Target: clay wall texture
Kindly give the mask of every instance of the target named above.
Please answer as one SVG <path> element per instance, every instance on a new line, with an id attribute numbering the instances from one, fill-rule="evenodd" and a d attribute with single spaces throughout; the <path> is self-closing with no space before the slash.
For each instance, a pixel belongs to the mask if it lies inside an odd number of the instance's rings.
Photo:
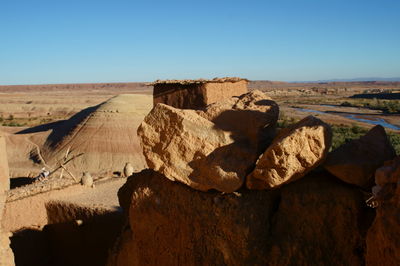
<path id="1" fill-rule="evenodd" d="M 246 79 L 234 82 L 224 82 L 184 83 L 160 83 L 154 84 L 153 101 L 154 105 L 158 103 L 163 103 L 181 109 L 200 109 L 210 104 L 235 96 L 239 96 L 247 92 L 248 92 Z"/>

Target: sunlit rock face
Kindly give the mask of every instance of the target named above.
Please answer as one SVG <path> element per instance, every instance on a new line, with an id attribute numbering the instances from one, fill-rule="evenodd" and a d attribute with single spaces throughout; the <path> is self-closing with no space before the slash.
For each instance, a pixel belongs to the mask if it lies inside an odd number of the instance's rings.
<path id="1" fill-rule="evenodd" d="M 331 144 L 332 134 L 330 126 L 313 116 L 309 116 L 288 128 L 282 130 L 265 152 L 261 155 L 257 162 L 255 169 L 247 178 L 246 185 L 249 189 L 269 189 L 276 188 L 284 184 L 297 180 L 322 163 L 328 152 Z"/>

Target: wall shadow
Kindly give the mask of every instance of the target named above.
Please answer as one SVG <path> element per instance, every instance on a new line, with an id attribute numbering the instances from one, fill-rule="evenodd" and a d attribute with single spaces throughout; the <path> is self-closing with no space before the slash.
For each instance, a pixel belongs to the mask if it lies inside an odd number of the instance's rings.
<path id="1" fill-rule="evenodd" d="M 13 235 L 10 239 L 11 243 L 10 245 L 12 250 L 14 254 L 15 262 L 16 266 L 31 266 L 35 265 L 50 266 L 54 265 L 54 259 L 49 251 L 50 247 L 47 237 L 41 230 L 31 229 L 26 228 L 13 233 Z"/>
<path id="2" fill-rule="evenodd" d="M 31 184 L 35 182 L 35 178 L 23 177 L 19 177 L 15 178 L 11 178 L 10 181 L 10 189 L 12 189 L 23 186 Z"/>

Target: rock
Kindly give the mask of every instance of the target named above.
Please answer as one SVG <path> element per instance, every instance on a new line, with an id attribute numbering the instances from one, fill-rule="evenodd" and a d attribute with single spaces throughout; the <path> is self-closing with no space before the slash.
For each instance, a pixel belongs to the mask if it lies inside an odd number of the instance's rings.
<path id="1" fill-rule="evenodd" d="M 364 136 L 358 139 L 348 142 L 329 154 L 325 163 L 324 162 L 324 167 L 335 176 L 345 182 L 359 186 L 366 189 L 371 188 L 374 182 L 374 173 L 385 161 L 393 159 L 396 155 L 394 150 L 383 127 L 378 125 L 373 128 Z"/>
<path id="2" fill-rule="evenodd" d="M 392 160 L 384 162 L 383 166 L 377 169 L 375 173 L 375 184 L 376 184 L 383 187 L 384 186 L 388 184 L 395 184 L 399 181 L 400 177 L 400 156 L 397 156 Z"/>
<path id="3" fill-rule="evenodd" d="M 361 192 L 354 188 L 342 183 L 328 173 L 321 172 L 319 173 L 312 173 L 298 181 L 282 187 L 281 198 L 272 222 L 270 238 L 271 242 L 270 247 L 266 255 L 269 259 L 268 265 L 364 265 L 364 260 L 366 231 L 373 218 L 373 210 L 366 206 Z"/>
<path id="4" fill-rule="evenodd" d="M 0 133 L 0 193 L 6 190 L 9 190 L 10 186 L 10 180 L 8 162 L 7 158 L 6 145 L 5 137 L 3 136 L 1 132 Z"/>
<path id="5" fill-rule="evenodd" d="M 10 189 L 9 172 L 7 156 L 6 149 L 6 145 L 5 138 L 0 131 L 0 222 L 3 222 L 3 217 L 6 198 L 6 191 Z M 9 233 L 5 231 L 2 227 L 2 223 L 0 223 L 0 266 L 10 266 L 14 265 L 14 256 L 11 250 L 10 246 Z"/>
<path id="6" fill-rule="evenodd" d="M 218 78 L 211 80 L 171 80 L 157 81 L 151 84 L 154 86 L 153 93 L 153 101 L 155 106 L 158 103 L 166 104 L 176 108 L 189 109 L 201 109 L 209 104 L 228 99 L 233 96 L 238 96 L 247 92 L 247 80 L 239 78 Z"/>
<path id="7" fill-rule="evenodd" d="M 246 185 L 249 189 L 267 189 L 276 188 L 282 185 L 296 180 L 302 177 L 322 163 L 328 152 L 331 144 L 332 135 L 330 126 L 318 119 L 312 116 L 308 116 L 297 123 L 281 131 L 268 148 L 258 159 L 255 169 L 247 176 Z"/>
<path id="8" fill-rule="evenodd" d="M 160 174 L 152 170 L 144 170 L 129 177 L 126 184 L 119 191 L 119 199 L 125 213 L 129 214 L 129 225 L 120 238 L 109 259 L 108 266 L 127 265 L 303 265 L 362 265 L 363 259 L 365 230 L 359 226 L 367 220 L 364 213 L 369 210 L 365 205 L 360 191 L 343 183 L 326 173 L 307 177 L 276 190 L 251 191 L 243 190 L 238 193 L 224 194 L 216 192 L 203 192 L 195 191 L 179 183 L 169 181 Z"/>
<path id="9" fill-rule="evenodd" d="M 134 169 L 131 163 L 129 162 L 127 162 L 124 167 L 124 168 L 123 172 L 125 177 L 128 177 L 132 175 L 134 171 Z"/>
<path id="10" fill-rule="evenodd" d="M 9 235 L 8 233 L 3 231 L 4 230 L 0 228 L 0 265 L 3 266 L 11 266 L 15 265 L 14 260 L 14 255 L 10 247 L 10 242 Z"/>
<path id="11" fill-rule="evenodd" d="M 242 186 L 245 177 L 257 157 L 256 151 L 244 143 L 237 142 L 231 137 L 231 133 L 218 128 L 215 124 L 204 118 L 193 110 L 184 110 L 158 103 L 146 117 L 138 129 L 138 135 L 141 141 L 145 158 L 149 167 L 161 173 L 171 180 L 181 182 L 195 189 L 203 191 L 214 189 L 225 192 L 233 192 Z"/>
<path id="12" fill-rule="evenodd" d="M 263 152 L 271 141 L 275 134 L 276 124 L 279 114 L 279 106 L 268 96 L 264 93 L 258 90 L 254 90 L 238 97 L 233 97 L 229 99 L 209 105 L 203 112 L 199 112 L 200 115 L 215 123 L 217 127 L 223 130 L 232 132 L 232 136 L 235 140 L 244 142 L 248 145 L 256 148 L 259 153 Z"/>
<path id="13" fill-rule="evenodd" d="M 377 183 L 381 188 L 376 196 L 379 203 L 376 209 L 376 216 L 374 221 L 368 232 L 367 239 L 366 265 L 400 265 L 400 226 L 400 188 L 399 184 L 400 180 L 400 157 L 397 157 L 393 160 L 388 162 L 382 167 L 377 169 L 375 178 Z"/>
<path id="14" fill-rule="evenodd" d="M 89 187 L 93 187 L 94 183 L 93 184 L 93 179 L 90 173 L 88 172 L 84 172 L 81 180 L 82 185 Z"/>

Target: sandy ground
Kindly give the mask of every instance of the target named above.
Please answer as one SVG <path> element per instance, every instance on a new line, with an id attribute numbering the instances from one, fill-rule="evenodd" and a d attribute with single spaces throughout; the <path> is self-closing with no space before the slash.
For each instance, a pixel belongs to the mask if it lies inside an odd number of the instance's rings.
<path id="1" fill-rule="evenodd" d="M 67 194 L 61 192 L 57 199 L 62 201 L 66 201 L 71 203 L 88 205 L 93 206 L 99 206 L 107 208 L 118 208 L 119 206 L 118 198 L 117 193 L 120 187 L 126 182 L 126 178 L 109 178 L 111 179 L 97 181 L 94 188 L 88 188 L 81 186 L 72 192 Z"/>
<path id="2" fill-rule="evenodd" d="M 79 184 L 71 185 L 65 188 L 55 188 L 46 192 L 37 194 L 30 196 L 17 199 L 13 198 L 11 202 L 9 197 L 6 203 L 5 210 L 3 218 L 1 222 L 4 228 L 9 231 L 15 231 L 24 228 L 35 228 L 40 229 L 48 223 L 48 216 L 45 204 L 51 201 L 58 201 L 75 204 L 90 208 L 101 208 L 107 210 L 114 211 L 118 209 L 119 207 L 117 192 L 120 187 L 125 183 L 126 179 L 124 178 L 110 178 L 112 179 L 97 181 L 94 188 L 86 187 Z"/>

